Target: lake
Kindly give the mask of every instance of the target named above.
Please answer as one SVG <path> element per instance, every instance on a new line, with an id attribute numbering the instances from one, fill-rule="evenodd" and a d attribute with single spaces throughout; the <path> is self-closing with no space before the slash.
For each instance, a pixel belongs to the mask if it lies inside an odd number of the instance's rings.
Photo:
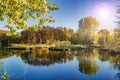
<path id="1" fill-rule="evenodd" d="M 2 70 L 6 70 L 8 75 L 10 75 L 10 80 L 120 80 L 120 54 L 108 53 L 110 52 L 104 51 L 100 51 L 96 49 L 84 49 L 76 51 L 69 51 L 65 52 L 59 51 L 50 51 L 46 49 L 38 49 L 34 50 L 20 50 L 4 51 L 0 51 L 0 62 L 4 63 L 2 65 L 2 67 L 0 73 L 1 74 L 2 74 Z"/>

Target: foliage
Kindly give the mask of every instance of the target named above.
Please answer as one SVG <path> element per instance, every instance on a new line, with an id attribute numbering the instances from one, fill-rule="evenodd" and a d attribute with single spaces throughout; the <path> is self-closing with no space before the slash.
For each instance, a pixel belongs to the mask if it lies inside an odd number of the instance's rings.
<path id="1" fill-rule="evenodd" d="M 34 44 L 36 39 L 36 35 L 35 37 L 36 33 L 36 32 L 37 31 L 33 30 L 33 28 L 29 28 L 28 30 L 24 31 L 21 32 L 21 38 L 24 42 L 25 43 L 30 43 Z"/>
<path id="2" fill-rule="evenodd" d="M 99 22 L 95 17 L 89 16 L 90 17 L 86 17 L 80 20 L 79 23 L 79 29 L 83 28 L 84 29 L 91 29 L 95 30 L 99 25 L 100 23 Z"/>
<path id="3" fill-rule="evenodd" d="M 59 27 L 55 28 L 47 26 L 45 27 L 43 27 L 43 28 L 36 31 L 33 30 L 33 28 L 28 28 L 30 29 L 21 32 L 21 42 L 24 43 L 33 44 L 42 43 L 46 43 L 51 44 L 55 42 L 56 41 L 62 41 L 66 40 L 71 36 L 74 31 L 72 29 L 68 29 L 60 27 L 58 28 Z"/>
<path id="4" fill-rule="evenodd" d="M 0 35 L 7 34 L 8 32 L 9 31 L 1 30 L 0 31 Z"/>
<path id="5" fill-rule="evenodd" d="M 51 12 L 59 9 L 56 4 L 53 4 L 49 1 L 51 0 L 0 0 L 0 21 L 5 21 L 6 17 L 7 19 L 7 23 L 6 27 L 13 33 L 18 29 L 27 29 L 29 27 L 27 23 L 30 19 L 39 20 L 38 26 L 39 25 L 41 27 L 43 26 L 45 22 L 52 22 L 54 21 L 51 16 L 47 16 L 47 14 L 49 14 Z M 35 28 L 37 28 L 36 26 Z"/>
<path id="6" fill-rule="evenodd" d="M 9 42 L 10 43 L 20 43 L 21 39 L 20 40 L 20 35 L 18 34 L 12 36 L 8 36 Z"/>
<path id="7" fill-rule="evenodd" d="M 106 29 L 103 29 L 99 31 L 98 34 L 99 37 L 98 42 L 100 45 L 105 45 L 109 43 L 110 32 Z"/>
<path id="8" fill-rule="evenodd" d="M 3 80 L 10 80 L 10 75 L 8 75 L 6 70 L 1 70 L 2 72 L 2 74 L 0 80 L 2 79 Z M 4 63 L 0 62 L 0 69 L 3 69 L 2 68 L 2 64 Z"/>
<path id="9" fill-rule="evenodd" d="M 94 35 L 96 30 L 99 25 L 99 21 L 94 17 L 88 16 L 90 17 L 86 17 L 80 20 L 79 23 L 79 31 L 78 29 L 77 33 L 80 37 L 79 38 L 81 39 L 78 39 L 82 41 L 80 41 L 81 43 L 82 44 L 88 44 L 86 45 L 94 44 L 94 39 L 95 35 Z"/>

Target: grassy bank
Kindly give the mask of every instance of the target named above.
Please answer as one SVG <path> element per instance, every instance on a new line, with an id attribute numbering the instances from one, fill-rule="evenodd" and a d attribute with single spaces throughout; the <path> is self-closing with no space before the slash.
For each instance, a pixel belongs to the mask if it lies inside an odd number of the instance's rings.
<path id="1" fill-rule="evenodd" d="M 46 49 L 57 51 L 63 51 L 76 50 L 82 49 L 86 48 L 86 46 L 78 45 L 58 45 L 60 46 L 53 45 L 39 44 L 35 45 L 23 44 L 12 44 L 12 45 L 8 47 L 8 49 L 13 50 L 26 50 L 39 49 L 48 48 Z"/>
<path id="2" fill-rule="evenodd" d="M 39 49 L 44 49 L 45 48 L 49 50 L 58 51 L 64 51 L 77 50 L 89 48 L 97 48 L 101 50 L 102 51 L 107 51 L 116 53 L 120 53 L 120 49 L 116 49 L 115 47 L 115 49 L 111 48 L 98 45 L 88 45 L 90 46 L 86 45 L 88 46 L 84 45 L 71 45 L 73 44 L 69 45 L 60 45 L 58 46 L 54 45 L 40 44 L 33 45 L 25 44 L 12 44 L 12 45 L 8 47 L 8 49 L 13 50 L 26 50 Z"/>

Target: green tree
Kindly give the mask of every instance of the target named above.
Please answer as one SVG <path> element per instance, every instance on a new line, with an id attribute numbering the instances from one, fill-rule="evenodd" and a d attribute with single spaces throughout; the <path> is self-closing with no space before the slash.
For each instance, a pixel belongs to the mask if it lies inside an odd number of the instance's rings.
<path id="1" fill-rule="evenodd" d="M 104 62 L 105 61 L 109 61 L 111 56 L 110 56 L 109 52 L 103 52 L 99 50 L 99 59 Z"/>
<path id="2" fill-rule="evenodd" d="M 27 23 L 30 19 L 39 20 L 39 22 L 35 25 L 39 25 L 39 27 L 42 27 L 43 26 L 45 22 L 52 22 L 54 21 L 51 16 L 47 16 L 47 14 L 48 14 L 52 11 L 58 10 L 59 9 L 56 4 L 53 4 L 49 1 L 51 0 L 0 0 L 0 21 L 5 21 L 6 17 L 7 19 L 7 23 L 6 27 L 13 33 L 15 33 L 16 30 L 23 29 L 28 29 L 28 27 L 30 27 Z M 36 26 L 33 28 L 37 28 Z"/>
<path id="3" fill-rule="evenodd" d="M 79 23 L 79 28 L 78 32 L 81 37 L 81 38 L 83 41 L 82 40 L 83 44 L 93 44 L 94 42 L 94 38 L 95 34 L 94 36 L 96 30 L 99 25 L 99 22 L 95 17 L 89 16 L 90 17 L 86 17 L 80 20 Z"/>
<path id="4" fill-rule="evenodd" d="M 108 45 L 109 41 L 110 33 L 107 29 L 103 29 L 99 31 L 98 34 L 99 37 L 98 42 L 100 45 Z"/>

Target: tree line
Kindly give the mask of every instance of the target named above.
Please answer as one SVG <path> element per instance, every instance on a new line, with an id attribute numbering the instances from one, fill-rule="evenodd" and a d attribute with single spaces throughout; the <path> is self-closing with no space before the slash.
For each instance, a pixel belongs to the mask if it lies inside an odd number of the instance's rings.
<path id="1" fill-rule="evenodd" d="M 98 32 L 96 31 L 100 24 L 98 20 L 94 17 L 91 16 L 87 17 L 86 17 L 82 19 L 80 19 L 79 24 L 78 30 L 75 33 L 73 29 L 69 29 L 65 27 L 58 27 L 44 26 L 43 28 L 39 28 L 36 30 L 34 30 L 34 27 L 29 27 L 31 28 L 22 31 L 16 35 L 15 36 L 11 35 L 13 36 L 8 36 L 8 40 L 9 39 L 11 43 L 16 43 L 33 44 L 52 44 L 57 41 L 70 41 L 72 45 L 73 44 L 88 45 L 98 45 L 109 46 L 113 46 L 114 48 L 119 47 L 120 43 L 120 28 L 118 27 L 114 28 L 113 32 L 111 34 L 110 31 L 106 29 L 102 29 L 99 31 Z"/>
<path id="2" fill-rule="evenodd" d="M 22 31 L 21 34 L 20 40 L 21 38 L 20 42 L 22 43 L 29 44 L 51 44 L 56 41 L 65 41 L 70 39 L 68 38 L 70 38 L 73 33 L 74 35 L 74 30 L 72 29 L 67 29 L 65 26 L 64 28 L 60 27 L 54 28 L 55 27 L 46 26 L 41 29 L 35 30 L 34 31 L 32 27 L 27 30 Z"/>
<path id="3" fill-rule="evenodd" d="M 29 1 L 24 0 L 18 1 L 13 0 L 11 1 L 4 0 L 6 1 L 1 1 L 0 6 L 0 12 L 1 16 L 0 17 L 0 21 L 5 21 L 5 17 L 7 16 L 7 23 L 6 27 L 12 32 L 12 34 L 16 32 L 16 30 L 23 30 L 19 35 L 13 36 L 8 36 L 9 42 L 16 43 L 34 44 L 41 43 L 51 43 L 55 41 L 64 41 L 68 40 L 69 41 L 73 44 L 92 45 L 96 44 L 103 45 L 109 45 L 107 44 L 114 46 L 120 46 L 120 29 L 119 27 L 115 28 L 112 35 L 110 33 L 107 29 L 104 29 L 96 33 L 96 30 L 100 24 L 98 20 L 94 17 L 91 16 L 80 19 L 79 24 L 79 29 L 74 33 L 75 32 L 71 29 L 68 30 L 67 28 L 54 28 L 49 26 L 45 27 L 42 26 L 46 23 L 45 22 L 51 23 L 49 22 L 54 22 L 54 21 L 51 16 L 46 15 L 54 11 L 59 10 L 59 7 L 55 4 L 52 3 L 51 0 L 41 0 L 37 1 L 35 0 Z M 39 20 L 37 24 L 34 24 L 39 26 L 30 26 L 26 23 L 31 19 L 35 19 L 34 20 L 38 19 Z M 118 9 L 117 13 L 120 14 L 120 9 Z M 116 23 L 120 24 L 120 20 Z M 118 15 L 117 17 L 120 19 L 120 18 Z M 41 28 L 43 29 L 38 29 Z M 5 38 L 6 40 L 6 37 Z M 4 39 L 3 40 L 4 42 Z"/>
<path id="4" fill-rule="evenodd" d="M 89 16 L 90 17 L 86 17 L 80 20 L 79 23 L 79 28 L 76 32 L 76 33 L 71 36 L 70 41 L 74 44 L 90 45 L 98 45 L 109 46 L 113 46 L 111 47 L 116 48 L 120 47 L 120 28 L 118 27 L 114 28 L 113 31 L 110 32 L 108 29 L 101 29 L 101 30 L 97 32 L 97 28 L 98 28 L 100 24 L 99 22 L 95 17 Z"/>

